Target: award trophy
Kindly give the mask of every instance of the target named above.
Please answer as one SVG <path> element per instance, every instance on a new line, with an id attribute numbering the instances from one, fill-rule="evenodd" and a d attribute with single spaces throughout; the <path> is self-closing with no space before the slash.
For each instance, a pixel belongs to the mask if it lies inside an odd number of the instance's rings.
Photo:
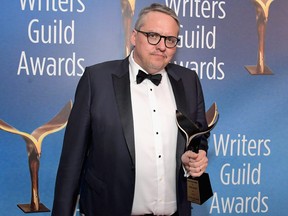
<path id="1" fill-rule="evenodd" d="M 198 153 L 199 147 L 199 142 L 197 139 L 200 135 L 204 135 L 210 131 L 215 127 L 218 120 L 219 116 L 216 103 L 213 103 L 206 113 L 206 118 L 208 126 L 207 130 L 202 131 L 197 124 L 193 122 L 184 115 L 179 111 L 176 111 L 177 124 L 179 128 L 184 134 L 186 138 L 186 149 Z M 187 198 L 190 202 L 202 205 L 205 202 L 213 195 L 213 193 L 208 173 L 204 173 L 199 177 L 187 177 Z"/>
<path id="2" fill-rule="evenodd" d="M 72 107 L 72 101 L 69 101 L 64 107 L 56 116 L 47 123 L 41 126 L 36 129 L 30 134 L 20 131 L 0 119 L 0 129 L 11 133 L 20 135 L 24 139 L 26 143 L 26 147 L 28 155 L 28 161 L 31 180 L 31 200 L 30 204 L 18 204 L 17 206 L 25 213 L 48 212 L 50 211 L 44 204 L 40 203 L 38 183 L 38 175 L 40 164 L 41 148 L 43 139 L 49 134 L 57 132 L 65 127 Z"/>
<path id="3" fill-rule="evenodd" d="M 269 67 L 265 65 L 265 38 L 266 26 L 268 21 L 269 7 L 273 0 L 252 0 L 255 6 L 256 10 L 256 17 L 258 36 L 258 58 L 257 65 L 247 66 L 245 66 L 249 73 L 253 75 L 269 75 L 273 74 Z"/>

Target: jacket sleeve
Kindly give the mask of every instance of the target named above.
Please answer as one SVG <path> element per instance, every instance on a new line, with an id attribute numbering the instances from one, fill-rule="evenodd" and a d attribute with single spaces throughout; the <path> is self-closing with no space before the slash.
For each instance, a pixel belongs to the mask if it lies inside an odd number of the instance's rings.
<path id="1" fill-rule="evenodd" d="M 91 83 L 88 69 L 86 69 L 78 84 L 75 96 L 75 100 L 67 125 L 65 133 L 62 151 L 59 165 L 56 180 L 52 213 L 52 216 L 70 216 L 74 214 L 81 181 L 81 174 L 83 171 L 83 166 L 87 152 L 88 146 L 90 142 L 91 133 L 90 124 Z"/>
<path id="2" fill-rule="evenodd" d="M 197 97 L 197 119 L 196 121 L 200 123 L 200 126 L 201 130 L 205 130 L 208 128 L 206 119 L 205 106 L 205 101 L 204 99 L 202 87 L 199 79 L 197 75 L 196 77 L 196 81 Z M 208 139 L 210 135 L 210 132 L 208 132 L 200 137 L 199 144 L 199 150 L 205 150 L 207 153 L 208 147 Z"/>

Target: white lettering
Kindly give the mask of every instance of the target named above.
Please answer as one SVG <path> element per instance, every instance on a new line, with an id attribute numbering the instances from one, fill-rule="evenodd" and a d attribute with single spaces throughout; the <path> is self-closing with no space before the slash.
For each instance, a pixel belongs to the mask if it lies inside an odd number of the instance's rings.
<path id="1" fill-rule="evenodd" d="M 180 42 L 177 46 L 178 48 L 187 47 L 185 48 L 189 48 L 206 49 L 204 48 L 211 49 L 215 49 L 216 47 L 216 26 L 212 26 L 212 30 L 207 30 L 205 26 L 201 26 L 197 25 L 195 30 L 189 31 L 185 30 L 184 33 L 179 35 Z M 183 28 L 183 25 L 180 25 L 180 28 Z"/>
<path id="2" fill-rule="evenodd" d="M 202 0 L 204 1 L 198 0 L 166 0 L 166 5 L 174 10 L 177 15 L 182 15 L 183 17 L 190 16 L 188 17 L 203 18 L 207 18 L 205 19 L 212 18 L 224 19 L 226 17 L 226 13 L 224 8 L 225 2 L 226 1 L 214 1 Z M 182 12 L 181 10 L 182 7 Z"/>
<path id="3" fill-rule="evenodd" d="M 28 36 L 31 42 L 33 43 L 54 44 L 63 44 L 61 43 L 70 44 L 74 44 L 75 42 L 75 37 L 74 39 L 75 31 L 75 25 L 74 20 L 71 21 L 71 25 L 67 25 L 63 28 L 63 21 L 61 20 L 55 20 L 53 21 L 53 25 L 40 25 L 38 19 L 35 19 L 31 20 L 28 26 Z"/>
<path id="4" fill-rule="evenodd" d="M 25 51 L 22 51 L 21 54 L 18 67 L 17 74 L 18 75 L 24 74 L 28 76 L 30 75 L 37 76 L 37 75 L 42 76 L 46 75 L 51 76 L 60 76 L 65 75 L 70 77 L 71 76 L 82 76 L 84 71 L 84 68 L 82 64 L 84 62 L 84 58 L 76 58 L 76 54 L 77 53 L 73 52 L 72 57 L 65 58 L 43 57 L 44 58 L 36 57 L 27 57 Z"/>
<path id="5" fill-rule="evenodd" d="M 43 11 L 62 12 L 72 12 L 77 11 L 75 12 L 81 13 L 85 11 L 85 5 L 82 0 L 20 0 L 21 8 L 22 11 L 26 10 L 33 11 L 37 10 L 38 11 Z"/>
<path id="6" fill-rule="evenodd" d="M 209 214 L 213 214 L 215 212 L 218 214 L 236 214 L 242 214 L 263 213 L 267 213 L 269 209 L 268 206 L 267 202 L 268 200 L 268 196 L 262 196 L 261 192 L 258 192 L 256 196 L 251 196 L 243 197 L 239 196 L 227 197 L 226 198 L 222 197 L 218 197 L 218 194 L 215 192 L 213 196 L 212 201 L 210 208 Z"/>
<path id="7" fill-rule="evenodd" d="M 258 166 L 254 168 L 251 168 L 251 164 L 249 162 L 248 164 L 244 163 L 243 162 L 243 166 L 237 169 L 235 168 L 231 168 L 231 164 L 227 163 L 222 166 L 220 173 L 220 177 L 222 184 L 227 185 L 231 185 L 229 184 L 236 185 L 251 185 L 249 184 L 256 185 L 260 185 L 261 181 L 261 163 L 258 163 Z"/>
<path id="8" fill-rule="evenodd" d="M 214 145 L 215 149 L 216 156 L 218 156 L 222 153 L 223 156 L 235 156 L 233 155 L 240 156 L 268 156 L 272 153 L 271 152 L 269 145 L 271 141 L 270 139 L 250 139 L 248 140 L 245 135 L 238 134 L 236 139 L 232 139 L 229 133 L 228 135 L 227 133 L 226 137 L 222 134 L 217 138 L 217 134 L 213 134 Z"/>

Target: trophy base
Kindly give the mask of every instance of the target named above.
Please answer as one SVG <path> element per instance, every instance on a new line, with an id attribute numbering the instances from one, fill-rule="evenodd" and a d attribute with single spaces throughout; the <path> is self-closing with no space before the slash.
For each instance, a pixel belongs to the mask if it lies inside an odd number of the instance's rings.
<path id="1" fill-rule="evenodd" d="M 210 180 L 208 173 L 204 173 L 199 177 L 191 178 L 190 176 L 187 180 L 187 197 L 188 201 L 201 205 L 205 202 L 211 197 L 213 196 L 213 193 L 211 185 Z"/>
<path id="2" fill-rule="evenodd" d="M 46 206 L 41 203 L 39 205 L 39 209 L 37 210 L 31 209 L 30 204 L 17 204 L 18 207 L 25 213 L 31 213 L 46 212 L 50 212 L 50 211 Z"/>
<path id="3" fill-rule="evenodd" d="M 272 75 L 273 73 L 268 66 L 265 65 L 264 67 L 264 71 L 262 72 L 257 70 L 257 66 L 256 65 L 254 66 L 245 66 L 246 70 L 252 75 Z"/>

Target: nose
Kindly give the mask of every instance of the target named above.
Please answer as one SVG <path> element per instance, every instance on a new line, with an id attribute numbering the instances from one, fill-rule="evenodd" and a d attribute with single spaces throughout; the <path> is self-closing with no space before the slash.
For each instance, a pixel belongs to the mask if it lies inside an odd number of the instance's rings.
<path id="1" fill-rule="evenodd" d="M 166 49 L 165 42 L 165 38 L 161 38 L 159 42 L 156 46 L 156 48 L 160 50 L 161 51 L 165 51 Z"/>

